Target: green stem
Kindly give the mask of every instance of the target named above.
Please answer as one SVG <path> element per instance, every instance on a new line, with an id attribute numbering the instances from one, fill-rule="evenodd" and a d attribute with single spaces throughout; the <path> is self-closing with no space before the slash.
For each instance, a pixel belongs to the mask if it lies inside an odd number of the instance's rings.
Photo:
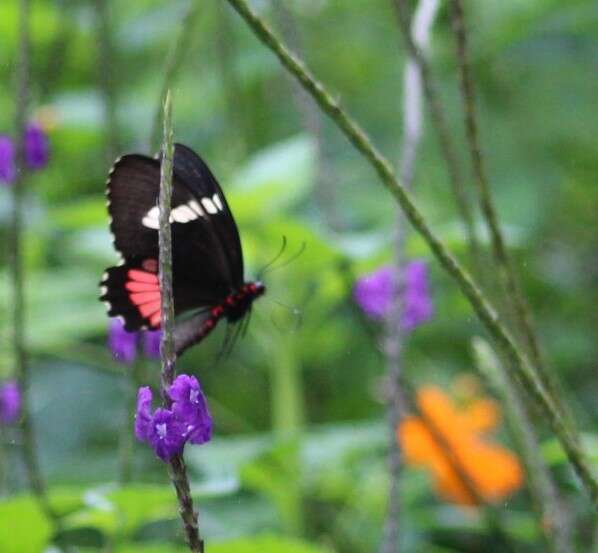
<path id="1" fill-rule="evenodd" d="M 572 549 L 570 527 L 570 512 L 559 496 L 556 485 L 540 452 L 539 443 L 529 416 L 519 398 L 518 391 L 510 381 L 506 372 L 488 344 L 480 338 L 473 338 L 473 348 L 479 370 L 497 392 L 505 409 L 507 422 L 524 463 L 535 510 L 539 514 L 540 526 L 550 550 L 554 553 L 569 553 Z"/>
<path id="2" fill-rule="evenodd" d="M 57 516 L 49 502 L 46 492 L 46 486 L 40 469 L 36 452 L 36 438 L 30 411 L 30 374 L 25 332 L 25 301 L 24 282 L 25 278 L 22 237 L 23 233 L 23 207 L 26 181 L 25 146 L 24 142 L 29 95 L 30 5 L 28 0 L 19 0 L 19 26 L 18 31 L 19 43 L 17 65 L 17 79 L 15 125 L 16 147 L 16 179 L 12 186 L 12 215 L 10 241 L 10 259 L 9 266 L 12 288 L 11 294 L 13 301 L 12 308 L 14 361 L 17 378 L 22 396 L 22 411 L 21 424 L 23 460 L 27 471 L 30 487 L 42 510 L 50 520 L 57 522 Z"/>
<path id="3" fill-rule="evenodd" d="M 410 29 L 407 0 L 392 0 L 397 18 L 409 55 L 415 62 L 419 68 L 421 76 L 424 94 L 433 125 L 435 129 L 439 144 L 441 153 L 444 158 L 451 186 L 457 209 L 464 227 L 468 243 L 470 255 L 474 268 L 481 269 L 480 249 L 475 229 L 475 223 L 468 196 L 465 190 L 457 156 L 453 143 L 446 115 L 436 88 L 430 67 L 423 51 L 416 43 Z"/>
<path id="4" fill-rule="evenodd" d="M 275 436 L 278 442 L 289 446 L 285 458 L 289 473 L 298 474 L 301 469 L 300 449 L 301 433 L 304 418 L 303 389 L 301 377 L 301 368 L 293 347 L 293 337 L 285 338 L 281 336 L 274 353 L 271 368 L 271 378 L 272 424 Z M 285 494 L 284 504 L 280 505 L 287 531 L 293 535 L 300 536 L 304 529 L 302 495 L 298 477 L 288 482 L 288 488 Z"/>
<path id="5" fill-rule="evenodd" d="M 464 112 L 466 133 L 480 206 L 491 238 L 493 256 L 499 268 L 499 277 L 506 294 L 506 299 L 511 308 L 530 355 L 532 364 L 539 378 L 567 423 L 570 417 L 561 402 L 558 387 L 553 374 L 546 369 L 543 362 L 537 338 L 531 319 L 531 313 L 523 292 L 510 255 L 507 249 L 492 196 L 483 158 L 476 115 L 475 93 L 470 64 L 467 33 L 462 0 L 450 0 L 451 20 L 457 43 L 457 55 L 461 81 L 461 92 Z"/>
<path id="6" fill-rule="evenodd" d="M 159 96 L 150 131 L 149 140 L 150 149 L 156 148 L 160 143 L 160 131 L 163 114 L 163 108 L 167 93 L 179 70 L 182 63 L 184 54 L 188 51 L 196 21 L 199 14 L 199 9 L 202 4 L 199 0 L 193 0 L 181 23 L 178 34 L 171 47 L 168 53 L 162 73 L 162 81 Z"/>
<path id="7" fill-rule="evenodd" d="M 393 304 L 385 323 L 384 349 L 387 377 L 387 404 L 388 462 L 390 481 L 387 514 L 384 535 L 380 549 L 380 553 L 395 553 L 399 549 L 400 527 L 400 494 L 399 481 L 402 467 L 401 450 L 395 434 L 400 423 L 404 400 L 401 382 L 405 361 L 403 352 L 407 344 L 408 335 L 401 325 L 404 311 L 404 270 L 407 264 L 405 248 L 409 229 L 405 223 L 404 216 L 401 211 L 397 210 L 395 234 L 395 264 Z M 414 181 L 417 157 L 423 131 L 422 92 L 422 75 L 418 60 L 409 55 L 405 62 L 403 82 L 403 141 L 400 157 L 401 180 L 406 189 L 411 190 Z M 407 25 L 407 34 L 418 37 L 419 47 L 425 50 L 428 45 L 430 30 L 434 22 L 439 5 L 438 0 L 419 0 L 412 22 Z"/>
<path id="8" fill-rule="evenodd" d="M 311 75 L 302 62 L 293 56 L 258 15 L 252 11 L 245 0 L 228 0 L 261 41 L 272 50 L 286 69 L 291 72 L 375 170 L 383 184 L 399 203 L 406 217 L 425 241 L 443 268 L 456 282 L 489 333 L 509 357 L 509 366 L 544 413 L 593 503 L 598 504 L 598 482 L 590 468 L 585 454 L 563 420 L 552 399 L 536 376 L 536 372 L 509 333 L 499 321 L 495 311 L 472 278 L 430 228 L 412 199 L 411 195 L 400 183 L 394 173 L 390 164 L 375 147 L 365 133 L 357 124 L 340 106 L 337 100 Z"/>
<path id="9" fill-rule="evenodd" d="M 106 152 L 108 161 L 111 165 L 120 152 L 120 146 L 117 113 L 117 92 L 115 75 L 119 74 L 114 62 L 115 57 L 112 36 L 112 31 L 108 0 L 95 0 L 95 6 L 97 21 L 98 69 L 99 86 L 103 101 L 106 126 Z"/>
<path id="10" fill-rule="evenodd" d="M 164 128 L 161 158 L 159 205 L 159 279 L 161 294 L 161 326 L 162 330 L 161 351 L 161 359 L 162 365 L 161 378 L 163 406 L 168 409 L 172 404 L 167 392 L 176 376 L 174 341 L 173 337 L 174 321 L 174 309 L 172 283 L 172 239 L 170 221 L 174 149 L 173 142 L 171 91 L 167 90 L 163 110 L 163 124 Z M 169 474 L 177 495 L 179 511 L 183 524 L 189 549 L 194 553 L 203 553 L 203 546 L 198 527 L 197 514 L 194 510 L 186 468 L 182 454 L 177 454 L 169 462 Z"/>

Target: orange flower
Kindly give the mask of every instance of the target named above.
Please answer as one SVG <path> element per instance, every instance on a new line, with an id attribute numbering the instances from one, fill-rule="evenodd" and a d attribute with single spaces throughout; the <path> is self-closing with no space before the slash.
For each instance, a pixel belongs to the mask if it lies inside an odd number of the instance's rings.
<path id="1" fill-rule="evenodd" d="M 476 501 L 459 475 L 445 449 L 430 430 L 430 424 L 441 435 L 457 461 L 462 471 L 466 473 L 470 482 L 474 486 L 480 498 L 488 502 L 496 501 L 510 494 L 521 486 L 523 477 L 521 466 L 516 456 L 502 447 L 485 441 L 481 434 L 495 428 L 499 419 L 499 412 L 495 403 L 487 399 L 474 400 L 465 409 L 458 409 L 443 391 L 435 387 L 425 387 L 418 390 L 417 399 L 418 405 L 426 420 L 415 417 L 406 417 L 397 430 L 397 436 L 408 463 L 427 467 L 433 473 L 439 493 L 447 499 L 463 505 L 475 505 Z"/>

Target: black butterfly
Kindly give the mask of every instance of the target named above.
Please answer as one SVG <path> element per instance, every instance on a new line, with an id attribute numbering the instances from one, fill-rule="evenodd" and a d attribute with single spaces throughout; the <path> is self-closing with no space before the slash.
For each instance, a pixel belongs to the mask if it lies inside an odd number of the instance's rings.
<path id="1" fill-rule="evenodd" d="M 174 149 L 172 208 L 170 217 L 173 249 L 173 290 L 175 315 L 198 309 L 202 315 L 176 325 L 175 333 L 191 334 L 195 343 L 207 336 L 224 317 L 231 323 L 239 322 L 250 311 L 253 301 L 266 291 L 262 282 L 244 282 L 242 250 L 237 227 L 220 186 L 205 162 L 192 149 L 177 143 Z M 115 247 L 124 259 L 120 265 L 107 269 L 100 284 L 102 295 L 100 299 L 108 304 L 108 315 L 122 317 L 126 330 L 135 331 L 144 328 L 158 329 L 161 321 L 161 303 L 158 279 L 158 236 L 160 164 L 159 160 L 136 154 L 129 154 L 118 159 L 110 173 L 107 185 L 108 208 Z M 189 337 L 178 336 L 183 342 Z"/>

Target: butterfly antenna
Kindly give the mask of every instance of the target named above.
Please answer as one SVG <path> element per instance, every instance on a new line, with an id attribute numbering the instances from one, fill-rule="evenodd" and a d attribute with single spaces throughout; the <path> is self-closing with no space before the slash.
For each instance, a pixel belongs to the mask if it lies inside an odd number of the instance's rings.
<path id="1" fill-rule="evenodd" d="M 289 258 L 282 263 L 275 266 L 271 263 L 263 270 L 262 275 L 266 273 L 265 269 L 269 268 L 269 272 L 283 268 L 287 266 L 294 261 L 303 254 L 306 249 L 306 243 L 307 242 L 303 241 L 298 251 Z"/>
<path id="2" fill-rule="evenodd" d="M 280 301 L 267 296 L 264 298 L 288 310 L 295 318 L 296 322 L 295 327 L 295 331 L 302 325 L 303 321 L 303 311 L 297 307 L 293 307 Z"/>
<path id="3" fill-rule="evenodd" d="M 287 245 L 287 239 L 285 235 L 282 235 L 282 241 L 281 246 L 279 250 L 272 260 L 268 262 L 265 266 L 260 269 L 257 276 L 258 280 L 261 280 L 267 269 L 270 267 L 282 256 Z"/>

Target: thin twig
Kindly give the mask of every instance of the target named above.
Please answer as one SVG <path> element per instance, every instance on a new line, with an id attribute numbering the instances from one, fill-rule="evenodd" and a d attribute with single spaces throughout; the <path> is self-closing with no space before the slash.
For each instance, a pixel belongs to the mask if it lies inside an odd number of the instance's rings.
<path id="1" fill-rule="evenodd" d="M 115 85 L 117 72 L 115 64 L 114 48 L 112 42 L 112 30 L 110 16 L 110 8 L 108 0 L 95 0 L 95 6 L 97 21 L 98 67 L 99 88 L 103 99 L 103 106 L 106 124 L 106 142 L 107 146 L 106 151 L 108 162 L 112 163 L 120 152 L 120 146 L 117 115 L 116 108 L 117 104 L 116 99 L 117 90 Z"/>
<path id="2" fill-rule="evenodd" d="M 463 104 L 466 133 L 480 206 L 491 238 L 493 256 L 499 268 L 499 277 L 504 288 L 507 301 L 515 315 L 516 321 L 530 355 L 532 365 L 536 370 L 540 381 L 550 395 L 566 423 L 570 417 L 561 402 L 558 387 L 553 374 L 546 369 L 541 354 L 536 334 L 533 327 L 530 310 L 522 290 L 511 256 L 507 250 L 496 212 L 484 163 L 477 124 L 474 83 L 471 74 L 466 24 L 461 0 L 450 0 L 451 21 L 457 44 L 457 54 L 461 83 L 461 93 Z"/>
<path id="3" fill-rule="evenodd" d="M 162 330 L 161 349 L 162 368 L 161 373 L 162 397 L 164 408 L 170 408 L 171 402 L 168 391 L 173 382 L 176 372 L 175 362 L 176 356 L 173 337 L 174 317 L 174 308 L 172 286 L 172 252 L 171 229 L 169 221 L 171 209 L 173 158 L 174 152 L 172 122 L 172 108 L 170 91 L 167 90 L 164 103 L 164 130 L 161 157 L 159 207 L 159 279 L 161 294 L 161 326 Z M 193 553 L 203 553 L 203 543 L 199 534 L 197 514 L 194 510 L 185 464 L 182 454 L 177 454 L 169 462 L 169 474 L 176 491 L 179 504 L 179 511 L 184 527 L 188 546 Z"/>
<path id="4" fill-rule="evenodd" d="M 498 319 L 496 312 L 476 283 L 437 236 L 432 231 L 408 192 L 397 179 L 388 160 L 382 156 L 365 133 L 324 87 L 286 47 L 258 15 L 250 8 L 245 0 L 228 0 L 260 40 L 273 51 L 280 61 L 298 80 L 375 170 L 384 185 L 399 203 L 409 221 L 425 241 L 443 268 L 456 282 L 486 329 L 500 347 L 504 349 L 510 360 L 509 368 L 515 370 L 515 375 L 530 393 L 532 398 L 542 410 L 592 501 L 598 505 L 598 482 L 590 467 L 585 453 L 569 430 L 554 402 L 537 378 L 536 372 L 509 333 Z"/>
<path id="5" fill-rule="evenodd" d="M 140 386 L 143 381 L 140 375 L 144 373 L 144 359 L 141 357 L 139 343 L 136 344 L 137 352 L 136 358 L 131 365 L 124 368 L 124 377 L 122 380 L 123 400 L 123 423 L 119 438 L 119 484 L 125 485 L 131 481 L 133 474 L 134 446 L 133 435 L 130 430 L 134 417 L 136 405 L 136 389 Z"/>
<path id="6" fill-rule="evenodd" d="M 403 360 L 403 351 L 407 337 L 402 325 L 404 294 L 405 245 L 408 231 L 402 212 L 398 209 L 395 232 L 395 264 L 393 304 L 390 313 L 386 319 L 384 348 L 387 376 L 387 428 L 389 443 L 388 459 L 390 480 L 387 514 L 384 536 L 380 549 L 381 553 L 397 553 L 399 546 L 400 502 L 399 481 L 401 469 L 401 451 L 395 434 L 400 422 L 403 399 L 401 379 Z M 401 179 L 406 189 L 411 190 L 415 175 L 415 166 L 423 128 L 422 97 L 422 82 L 417 60 L 410 56 L 405 63 L 403 95 L 403 143 L 400 159 Z M 419 0 L 410 30 L 422 51 L 427 48 L 430 30 L 435 18 L 439 4 L 438 0 Z"/>
<path id="7" fill-rule="evenodd" d="M 540 447 L 532 423 L 519 398 L 517 390 L 506 376 L 505 371 L 487 343 L 479 338 L 474 338 L 473 345 L 478 367 L 484 376 L 497 392 L 504 405 L 508 424 L 524 463 L 533 499 L 534 507 L 540 516 L 540 526 L 551 551 L 555 553 L 568 553 L 573 551 L 571 540 L 570 517 L 569 511 L 560 497 L 556 485 L 540 452 Z"/>
<path id="8" fill-rule="evenodd" d="M 336 183 L 331 174 L 330 167 L 326 160 L 321 115 L 319 111 L 307 93 L 291 76 L 287 75 L 290 83 L 294 101 L 300 116 L 302 125 L 305 131 L 312 139 L 314 143 L 316 172 L 314 186 L 316 198 L 326 223 L 335 231 L 339 231 L 344 227 L 338 208 L 339 203 L 336 194 Z M 280 0 L 273 3 L 273 9 L 278 20 L 282 34 L 286 37 L 289 47 L 300 56 L 304 56 L 305 49 L 304 42 L 293 11 L 287 4 L 288 0 Z"/>
<path id="9" fill-rule="evenodd" d="M 215 28 L 217 61 L 219 70 L 224 103 L 226 143 L 231 145 L 227 149 L 232 159 L 242 159 L 246 153 L 248 131 L 247 111 L 244 107 L 243 90 L 235 63 L 235 54 L 237 47 L 233 28 L 232 28 L 228 11 L 228 6 L 217 1 L 216 5 L 217 15 L 217 23 Z"/>
<path id="10" fill-rule="evenodd" d="M 198 0 L 192 0 L 191 4 L 186 12 L 180 25 L 178 34 L 171 46 L 167 56 L 162 74 L 162 79 L 159 96 L 152 122 L 148 140 L 150 149 L 155 149 L 160 143 L 160 131 L 163 113 L 163 108 L 167 92 L 171 86 L 182 64 L 184 55 L 188 50 L 197 18 L 199 14 L 199 9 L 203 4 Z"/>
<path id="11" fill-rule="evenodd" d="M 463 224 L 469 248 L 470 255 L 474 268 L 480 268 L 480 249 L 475 228 L 474 218 L 466 191 L 464 187 L 457 154 L 454 148 L 446 115 L 441 103 L 439 95 L 436 89 L 429 64 L 423 52 L 410 31 L 410 25 L 409 8 L 406 0 L 392 0 L 397 18 L 409 55 L 419 67 L 425 98 L 432 122 L 435 128 L 440 147 L 441 153 L 444 158 L 457 209 Z"/>
<path id="12" fill-rule="evenodd" d="M 16 374 L 22 396 L 22 414 L 21 421 L 22 443 L 22 453 L 31 489 L 37 500 L 40 507 L 49 519 L 56 522 L 57 517 L 47 497 L 46 486 L 38 463 L 36 438 L 30 411 L 30 374 L 25 332 L 25 302 L 24 283 L 25 277 L 22 245 L 23 225 L 23 207 L 26 179 L 25 150 L 25 134 L 29 92 L 30 11 L 29 0 L 19 0 L 19 24 L 18 33 L 19 41 L 17 62 L 15 127 L 16 145 L 16 178 L 12 186 L 12 198 L 13 202 L 10 241 L 10 257 L 9 270 L 11 275 L 12 293 L 12 313 L 14 358 Z"/>

